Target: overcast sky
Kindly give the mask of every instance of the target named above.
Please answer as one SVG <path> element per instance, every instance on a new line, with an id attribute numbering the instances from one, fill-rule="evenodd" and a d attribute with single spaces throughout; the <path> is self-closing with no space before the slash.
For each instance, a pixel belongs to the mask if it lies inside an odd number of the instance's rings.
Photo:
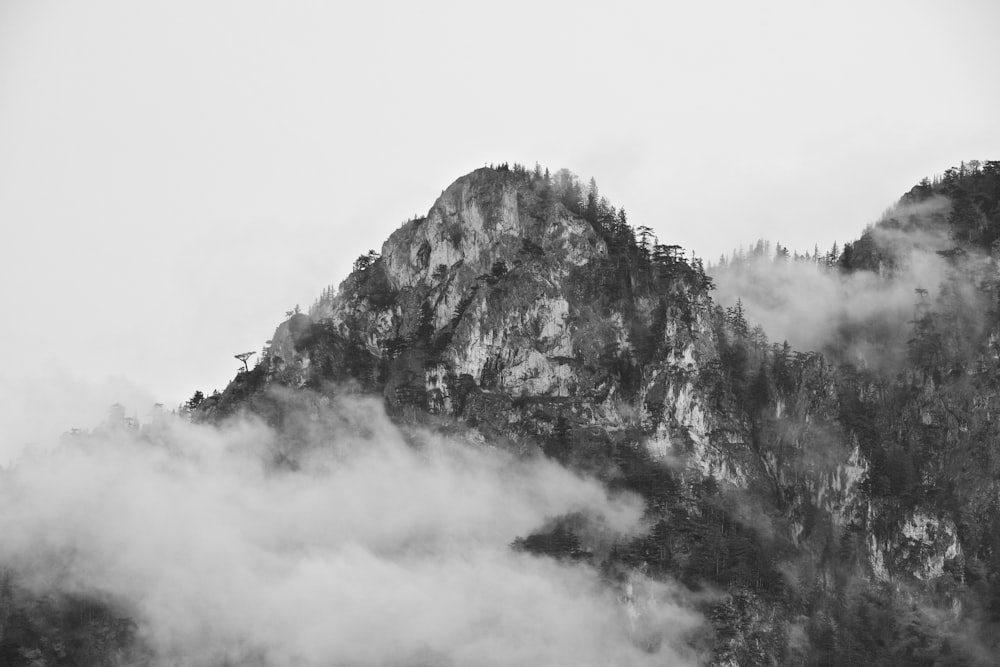
<path id="1" fill-rule="evenodd" d="M 661 237 L 710 259 L 762 237 L 802 250 L 851 239 L 915 182 L 966 159 L 1000 159 L 1000 4 L 993 0 L 844 2 L 427 2 L 0 0 L 0 305 L 6 358 L 0 380 L 2 437 L 27 437 L 26 414 L 49 430 L 91 425 L 87 411 L 120 399 L 141 418 L 154 400 L 174 406 L 196 390 L 222 389 L 239 365 L 232 354 L 259 349 L 294 304 L 306 308 L 325 286 L 343 280 L 354 257 L 380 244 L 405 218 L 426 212 L 442 189 L 459 176 L 488 162 L 539 163 L 596 179 L 603 194 Z M 59 419 L 42 419 L 29 406 L 62 406 Z"/>

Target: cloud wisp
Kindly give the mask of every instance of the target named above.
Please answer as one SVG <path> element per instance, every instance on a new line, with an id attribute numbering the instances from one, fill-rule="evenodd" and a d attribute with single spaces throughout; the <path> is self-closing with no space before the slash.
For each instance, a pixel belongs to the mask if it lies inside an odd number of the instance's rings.
<path id="1" fill-rule="evenodd" d="M 582 478 L 549 461 L 517 459 L 504 452 L 423 433 L 403 433 L 387 419 L 378 401 L 345 397 L 330 404 L 315 403 L 309 447 L 301 450 L 296 470 L 272 465 L 283 434 L 246 418 L 215 428 L 164 417 L 139 433 L 111 427 L 65 440 L 59 447 L 30 454 L 0 474 L 0 560 L 37 593 L 66 592 L 114 599 L 138 623 L 138 635 L 162 664 L 362 665 L 693 664 L 697 659 L 685 642 L 702 622 L 670 584 L 634 577 L 626 594 L 587 564 L 572 564 L 514 551 L 509 543 L 570 512 L 588 516 L 594 546 L 641 529 L 642 504 L 632 496 L 612 496 L 595 480 Z"/>
<path id="2" fill-rule="evenodd" d="M 886 213 L 887 220 L 869 229 L 853 249 L 865 248 L 870 270 L 840 271 L 812 261 L 796 261 L 757 256 L 713 271 L 716 288 L 713 298 L 727 308 L 741 300 L 750 325 L 760 325 L 773 342 L 787 341 L 794 349 L 822 351 L 882 368 L 897 368 L 907 352 L 907 341 L 913 336 L 913 321 L 921 314 L 921 305 L 934 303 L 943 283 L 950 282 L 949 289 L 962 288 L 961 301 L 975 311 L 982 298 L 974 293 L 979 276 L 990 260 L 972 254 L 946 257 L 955 246 L 944 220 L 949 204 L 946 199 L 938 198 L 899 206 Z"/>

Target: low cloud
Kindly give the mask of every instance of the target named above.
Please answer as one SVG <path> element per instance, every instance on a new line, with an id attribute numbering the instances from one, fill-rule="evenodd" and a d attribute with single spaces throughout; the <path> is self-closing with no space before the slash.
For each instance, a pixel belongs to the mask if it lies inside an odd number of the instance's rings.
<path id="1" fill-rule="evenodd" d="M 128 415 L 147 420 L 155 400 L 151 394 L 123 377 L 111 377 L 95 381 L 86 381 L 62 369 L 44 369 L 38 375 L 28 378 L 7 374 L 0 375 L 0 466 L 7 465 L 18 459 L 25 448 L 47 447 L 58 441 L 58 435 L 73 428 L 88 427 L 101 421 L 107 416 L 109 406 L 118 401 L 131 406 L 143 406 L 141 411 L 130 410 Z"/>
<path id="2" fill-rule="evenodd" d="M 712 298 L 727 308 L 741 299 L 749 324 L 761 326 L 772 342 L 788 341 L 794 349 L 831 352 L 870 364 L 896 367 L 906 353 L 906 344 L 912 334 L 919 301 L 934 302 L 941 284 L 957 271 L 966 278 L 959 282 L 969 288 L 960 296 L 970 304 L 977 303 L 975 276 L 983 271 L 987 258 L 970 256 L 951 261 L 939 253 L 955 247 L 944 222 L 948 201 L 940 197 L 917 204 L 897 207 L 886 213 L 887 220 L 867 231 L 869 247 L 878 258 L 875 271 L 842 272 L 810 261 L 774 260 L 771 256 L 757 257 L 714 270 L 713 275 L 717 288 Z M 916 290 L 927 290 L 923 298 Z"/>
<path id="3" fill-rule="evenodd" d="M 29 455 L 0 474 L 0 560 L 36 593 L 67 592 L 113 599 L 137 621 L 139 637 L 162 664 L 364 665 L 693 664 L 698 661 L 686 642 L 702 623 L 675 586 L 634 576 L 627 587 L 606 581 L 592 565 L 567 563 L 515 551 L 508 546 L 516 538 L 540 529 L 555 517 L 575 512 L 589 517 L 590 534 L 583 539 L 594 548 L 641 529 L 642 504 L 636 497 L 610 494 L 599 484 L 543 459 L 525 461 L 488 447 L 447 439 L 425 432 L 403 433 L 386 418 L 378 401 L 345 397 L 325 405 L 317 399 L 308 428 L 310 446 L 298 448 L 298 469 L 274 468 L 274 454 L 283 449 L 283 434 L 247 418 L 216 428 L 162 416 L 140 432 L 109 426 Z"/>

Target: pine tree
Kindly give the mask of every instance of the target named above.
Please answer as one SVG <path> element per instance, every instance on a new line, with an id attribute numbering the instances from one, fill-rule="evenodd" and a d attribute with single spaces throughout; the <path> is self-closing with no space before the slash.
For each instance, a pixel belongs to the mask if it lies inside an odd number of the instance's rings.
<path id="1" fill-rule="evenodd" d="M 194 410 L 204 401 L 205 397 L 202 391 L 197 390 L 189 400 L 185 403 L 185 407 L 189 410 Z"/>
<path id="2" fill-rule="evenodd" d="M 553 430 L 547 453 L 550 457 L 562 462 L 568 461 L 572 450 L 571 435 L 571 425 L 564 415 L 560 415 L 553 426 Z"/>

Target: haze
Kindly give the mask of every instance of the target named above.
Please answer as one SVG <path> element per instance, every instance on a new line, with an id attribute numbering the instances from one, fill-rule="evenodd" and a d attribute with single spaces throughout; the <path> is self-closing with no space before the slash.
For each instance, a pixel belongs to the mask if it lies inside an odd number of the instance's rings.
<path id="1" fill-rule="evenodd" d="M 851 239 L 917 180 L 968 158 L 995 159 L 1000 150 L 997 122 L 1000 6 L 993 2 L 683 3 L 397 3 L 166 2 L 7 0 L 0 4 L 0 213 L 4 234 L 0 289 L 6 359 L 0 385 L 4 439 L 20 441 L 42 432 L 92 425 L 114 399 L 143 415 L 154 400 L 173 406 L 197 390 L 221 389 L 236 371 L 235 353 L 259 349 L 288 309 L 308 306 L 324 286 L 341 281 L 355 256 L 379 245 L 406 218 L 425 211 L 454 178 L 488 162 L 535 162 L 596 178 L 603 194 L 628 210 L 630 221 L 710 259 L 761 236 L 801 250 Z"/>

